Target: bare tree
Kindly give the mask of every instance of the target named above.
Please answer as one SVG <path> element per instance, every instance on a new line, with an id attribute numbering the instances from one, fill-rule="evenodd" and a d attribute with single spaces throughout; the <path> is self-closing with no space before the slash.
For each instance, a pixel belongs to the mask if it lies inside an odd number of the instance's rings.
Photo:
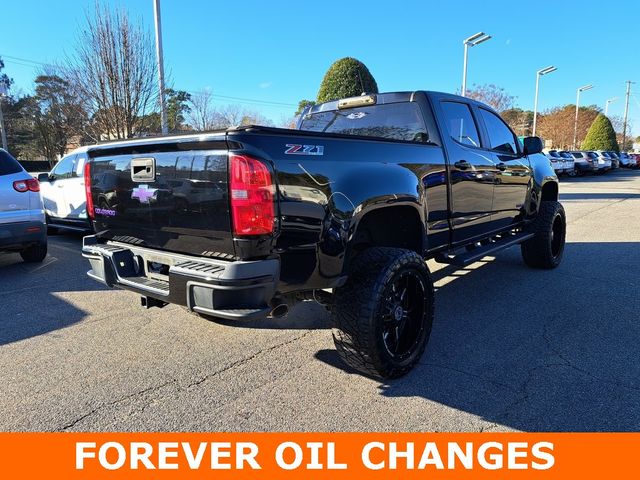
<path id="1" fill-rule="evenodd" d="M 466 91 L 466 96 L 487 104 L 494 108 L 498 113 L 513 108 L 515 99 L 516 97 L 509 95 L 504 88 L 497 86 L 493 84 L 477 85 L 474 84 L 472 89 Z"/>
<path id="2" fill-rule="evenodd" d="M 190 100 L 190 108 L 189 123 L 196 131 L 206 131 L 218 129 L 222 129 L 234 126 L 254 124 L 255 125 L 273 126 L 273 122 L 258 112 L 246 109 L 237 104 L 233 104 L 216 107 L 213 104 L 213 96 L 209 89 L 201 92 L 193 94 Z"/>
<path id="3" fill-rule="evenodd" d="M 69 66 L 65 73 L 70 84 L 75 86 L 79 98 L 83 99 L 86 111 L 91 115 L 92 121 L 91 135 L 94 140 L 132 138 L 143 128 L 141 120 L 147 112 L 154 108 L 158 97 L 158 91 L 156 81 L 156 68 L 152 38 L 140 23 L 132 23 L 125 9 L 111 11 L 105 6 L 96 1 L 93 15 L 86 13 L 86 25 L 80 34 L 74 55 L 69 60 Z"/>
<path id="4" fill-rule="evenodd" d="M 215 120 L 216 128 L 225 128 L 233 126 L 238 126 L 243 124 L 243 119 L 250 116 L 250 112 L 244 109 L 240 106 L 236 104 L 231 104 L 216 109 L 215 116 L 214 114 Z"/>
<path id="5" fill-rule="evenodd" d="M 282 114 L 278 123 L 277 126 L 281 128 L 295 129 L 296 128 L 298 116 L 296 115 L 291 116 L 293 115 Z"/>
<path id="6" fill-rule="evenodd" d="M 215 122 L 215 110 L 213 104 L 212 92 L 207 89 L 200 92 L 192 94 L 189 101 L 190 105 L 190 110 L 188 118 L 188 122 L 196 131 L 204 131 L 216 129 Z"/>
<path id="7" fill-rule="evenodd" d="M 245 114 L 241 121 L 241 125 L 259 125 L 264 126 L 271 127 L 275 126 L 274 122 L 259 112 L 249 110 L 244 112 Z"/>

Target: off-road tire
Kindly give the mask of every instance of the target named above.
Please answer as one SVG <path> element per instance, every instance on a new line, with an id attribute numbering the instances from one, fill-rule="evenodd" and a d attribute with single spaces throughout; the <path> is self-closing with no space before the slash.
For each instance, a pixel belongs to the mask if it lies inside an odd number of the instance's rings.
<path id="1" fill-rule="evenodd" d="M 565 241 L 566 237 L 566 218 L 563 206 L 557 201 L 542 201 L 536 219 L 532 223 L 527 230 L 534 233 L 534 237 L 526 241 L 521 244 L 521 249 L 523 260 L 529 267 L 543 269 L 552 269 L 557 267 L 561 263 L 564 252 Z"/>
<path id="2" fill-rule="evenodd" d="M 47 254 L 47 243 L 43 242 L 31 246 L 21 251 L 20 254 L 23 260 L 28 263 L 39 263 L 43 261 Z"/>
<path id="3" fill-rule="evenodd" d="M 332 312 L 334 344 L 342 360 L 352 368 L 369 376 L 379 378 L 397 378 L 409 372 L 421 358 L 429 339 L 434 315 L 434 302 L 433 283 L 424 259 L 413 251 L 395 248 L 377 247 L 364 250 L 351 263 L 347 282 L 344 286 L 335 290 Z M 384 313 L 390 301 L 389 292 L 397 282 L 411 281 L 415 287 L 412 296 L 417 306 L 415 310 L 407 306 L 406 318 L 401 335 L 406 335 L 407 352 L 394 355 L 389 349 L 385 335 L 385 328 L 390 328 L 387 321 L 392 316 Z M 396 327 L 395 335 L 399 346 L 398 331 Z M 415 342 L 409 339 L 415 335 Z"/>

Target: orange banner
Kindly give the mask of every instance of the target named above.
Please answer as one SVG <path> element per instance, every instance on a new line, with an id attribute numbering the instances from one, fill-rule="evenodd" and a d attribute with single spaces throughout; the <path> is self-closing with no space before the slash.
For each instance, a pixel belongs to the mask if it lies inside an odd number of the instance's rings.
<path id="1" fill-rule="evenodd" d="M 0 477 L 8 479 L 176 479 L 200 478 L 231 479 L 372 479 L 500 479 L 639 478 L 638 453 L 640 449 L 640 434 L 551 433 L 480 433 L 474 434 L 418 433 L 107 433 L 0 433 Z"/>

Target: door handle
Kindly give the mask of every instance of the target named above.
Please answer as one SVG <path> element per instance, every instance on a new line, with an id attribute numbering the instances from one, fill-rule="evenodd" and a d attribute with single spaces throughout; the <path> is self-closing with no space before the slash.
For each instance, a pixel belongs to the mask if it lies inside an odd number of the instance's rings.
<path id="1" fill-rule="evenodd" d="M 502 162 L 498 164 L 497 163 L 496 168 L 501 171 L 505 171 L 507 169 L 507 165 L 504 163 Z"/>
<path id="2" fill-rule="evenodd" d="M 457 168 L 461 170 L 463 170 L 467 169 L 471 167 L 471 165 L 468 161 L 464 160 L 461 160 L 456 162 L 455 161 L 454 166 Z"/>

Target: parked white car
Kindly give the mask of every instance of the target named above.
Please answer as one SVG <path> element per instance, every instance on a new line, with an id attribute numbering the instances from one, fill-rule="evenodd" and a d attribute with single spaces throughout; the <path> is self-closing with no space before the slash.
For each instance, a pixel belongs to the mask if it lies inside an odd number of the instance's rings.
<path id="1" fill-rule="evenodd" d="M 598 173 L 602 174 L 611 169 L 612 167 L 612 163 L 610 158 L 607 158 L 594 151 L 586 151 L 585 153 L 591 158 L 593 162 L 597 169 Z"/>
<path id="2" fill-rule="evenodd" d="M 552 166 L 556 174 L 559 176 L 565 173 L 565 168 L 564 160 L 559 154 L 557 150 L 550 150 L 545 153 L 546 157 L 550 160 Z"/>
<path id="3" fill-rule="evenodd" d="M 598 166 L 600 171 L 605 171 L 610 170 L 615 168 L 614 163 L 611 156 L 607 152 L 601 151 L 593 151 L 592 153 L 597 156 Z"/>
<path id="4" fill-rule="evenodd" d="M 616 169 L 620 167 L 619 159 L 614 157 L 610 155 L 610 152 L 606 151 L 599 150 L 594 152 L 598 155 L 599 159 L 602 158 L 608 160 L 611 164 L 611 169 Z"/>
<path id="5" fill-rule="evenodd" d="M 561 152 L 557 150 L 550 150 L 545 154 L 550 160 L 552 165 L 558 176 L 565 174 L 572 176 L 575 174 L 574 165 L 574 160 L 573 156 L 566 152 Z"/>
<path id="6" fill-rule="evenodd" d="M 54 231 L 59 228 L 81 231 L 90 230 L 91 226 L 86 209 L 86 195 L 84 181 L 84 168 L 87 161 L 87 147 L 81 147 L 63 157 L 50 172 L 38 175 L 49 230 Z"/>

